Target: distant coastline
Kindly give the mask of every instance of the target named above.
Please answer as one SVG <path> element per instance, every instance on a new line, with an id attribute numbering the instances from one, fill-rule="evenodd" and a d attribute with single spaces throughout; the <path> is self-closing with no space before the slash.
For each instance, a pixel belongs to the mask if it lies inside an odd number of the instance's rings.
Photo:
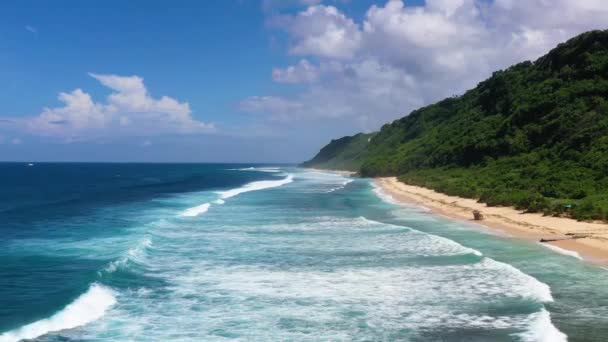
<path id="1" fill-rule="evenodd" d="M 493 230 L 513 237 L 537 242 L 541 239 L 557 239 L 564 238 L 568 239 L 546 243 L 549 248 L 553 246 L 564 250 L 574 256 L 580 255 L 585 261 L 601 265 L 608 265 L 608 224 L 603 223 L 583 222 L 568 218 L 556 217 L 533 213 L 525 213 L 512 207 L 488 207 L 483 203 L 478 203 L 476 200 L 447 195 L 425 188 L 406 184 L 399 181 L 395 177 L 375 178 L 374 183 L 398 202 L 404 204 L 411 204 L 426 207 L 434 213 L 456 219 L 476 223 Z M 479 210 L 486 217 L 481 221 L 473 221 L 472 210 Z M 589 237 L 578 239 L 569 239 L 568 233 L 581 234 L 587 235 Z"/>
<path id="2" fill-rule="evenodd" d="M 305 169 L 312 170 L 312 171 L 327 172 L 335 173 L 345 175 L 351 176 L 355 176 L 357 172 L 345 170 L 340 170 L 328 169 L 309 167 L 305 167 Z"/>

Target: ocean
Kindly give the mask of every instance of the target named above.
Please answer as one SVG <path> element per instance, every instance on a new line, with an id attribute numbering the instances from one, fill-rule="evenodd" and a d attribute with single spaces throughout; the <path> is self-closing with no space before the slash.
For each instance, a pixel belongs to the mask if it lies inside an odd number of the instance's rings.
<path id="1" fill-rule="evenodd" d="M 445 219 L 418 207 L 397 205 L 368 179 L 357 179 L 334 173 L 302 169 L 285 165 L 52 163 L 0 163 L 0 342 L 33 339 L 37 341 L 470 341 L 608 341 L 608 270 L 582 262 L 577 255 L 490 233 L 473 224 Z"/>

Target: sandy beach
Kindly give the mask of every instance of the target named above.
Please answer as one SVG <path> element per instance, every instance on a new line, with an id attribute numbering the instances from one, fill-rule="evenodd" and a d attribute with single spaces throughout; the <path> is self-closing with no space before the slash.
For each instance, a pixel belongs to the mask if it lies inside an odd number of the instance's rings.
<path id="1" fill-rule="evenodd" d="M 511 207 L 489 207 L 475 200 L 445 195 L 426 188 L 404 184 L 393 177 L 375 179 L 375 183 L 396 200 L 402 203 L 420 205 L 428 208 L 434 213 L 453 218 L 479 224 L 483 226 L 513 237 L 534 241 L 540 241 L 540 239 L 566 239 L 549 243 L 554 246 L 577 253 L 584 259 L 595 264 L 608 265 L 608 223 L 582 222 L 573 219 L 547 216 L 531 213 L 524 213 Z M 479 210 L 484 216 L 483 221 L 473 221 L 473 210 Z M 587 237 L 576 239 L 570 239 L 572 235 L 566 234 L 579 234 Z"/>

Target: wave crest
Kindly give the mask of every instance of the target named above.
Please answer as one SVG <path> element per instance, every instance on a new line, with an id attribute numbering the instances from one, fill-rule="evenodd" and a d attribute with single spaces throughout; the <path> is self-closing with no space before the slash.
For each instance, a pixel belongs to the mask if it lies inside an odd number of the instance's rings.
<path id="1" fill-rule="evenodd" d="M 146 237 L 140 241 L 137 245 L 131 248 L 127 251 L 126 255 L 122 257 L 117 260 L 110 262 L 108 266 L 103 270 L 109 273 L 113 273 L 118 269 L 126 265 L 129 260 L 138 261 L 143 257 L 146 249 L 151 247 L 152 243 L 151 239 Z"/>
<path id="2" fill-rule="evenodd" d="M 232 189 L 230 190 L 217 192 L 222 199 L 230 198 L 246 192 L 261 190 L 270 188 L 279 187 L 292 182 L 293 180 L 293 175 L 289 174 L 286 178 L 278 180 L 273 180 L 257 181 L 249 183 L 239 188 Z"/>
<path id="3" fill-rule="evenodd" d="M 528 342 L 567 342 L 568 337 L 554 326 L 551 320 L 550 313 L 545 309 L 540 310 L 542 311 L 533 314 L 529 317 L 531 321 L 527 331 L 516 335 L 523 341 Z"/>
<path id="4" fill-rule="evenodd" d="M 210 205 L 209 203 L 206 203 L 190 208 L 187 209 L 182 212 L 181 216 L 188 217 L 195 217 L 208 211 Z"/>
<path id="5" fill-rule="evenodd" d="M 90 286 L 88 291 L 81 295 L 73 302 L 69 304 L 62 310 L 48 318 L 37 321 L 0 335 L 0 342 L 9 342 L 18 341 L 26 339 L 33 339 L 48 333 L 74 328 L 94 321 L 102 317 L 108 309 L 116 303 L 116 299 L 112 290 L 96 283 Z"/>
<path id="6" fill-rule="evenodd" d="M 561 248 L 557 246 L 546 243 L 539 243 L 540 245 L 557 253 L 560 254 L 576 258 L 576 259 L 583 260 L 579 253 Z"/>
<path id="7" fill-rule="evenodd" d="M 280 168 L 278 167 L 249 167 L 245 168 L 240 168 L 232 169 L 228 169 L 226 170 L 237 171 L 256 171 L 263 172 L 276 173 L 281 172 Z"/>
<path id="8" fill-rule="evenodd" d="M 335 191 L 340 190 L 346 187 L 349 183 L 353 182 L 353 180 L 351 179 L 345 179 L 347 180 L 343 181 L 341 185 L 337 187 L 331 189 L 327 191 L 326 192 L 326 193 L 330 193 Z"/>

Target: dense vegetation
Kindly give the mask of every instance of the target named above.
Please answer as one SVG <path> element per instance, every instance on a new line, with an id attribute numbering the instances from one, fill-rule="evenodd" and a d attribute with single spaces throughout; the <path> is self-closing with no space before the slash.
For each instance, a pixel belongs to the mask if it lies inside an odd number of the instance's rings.
<path id="1" fill-rule="evenodd" d="M 333 140 L 327 145 L 321 149 L 319 153 L 312 159 L 302 164 L 305 167 L 313 167 L 323 169 L 336 169 L 343 170 L 358 171 L 364 159 L 367 155 L 367 148 L 370 141 L 374 134 L 366 134 L 360 133 L 356 135 L 345 137 L 339 139 Z"/>
<path id="2" fill-rule="evenodd" d="M 341 164 L 346 162 L 340 149 L 359 150 L 356 155 L 349 154 L 362 176 L 399 176 L 402 181 L 431 188 L 445 193 L 478 199 L 490 205 L 513 205 L 526 211 L 569 215 L 579 219 L 597 219 L 608 220 L 608 31 L 593 31 L 581 35 L 559 46 L 535 62 L 523 62 L 503 71 L 495 72 L 491 77 L 460 97 L 450 98 L 417 110 L 405 117 L 383 127 L 363 150 L 351 148 L 352 138 L 342 138 L 343 144 L 334 146 L 331 154 L 341 156 Z M 331 157 L 323 162 L 331 166 Z M 308 165 L 315 165 L 315 157 Z"/>

